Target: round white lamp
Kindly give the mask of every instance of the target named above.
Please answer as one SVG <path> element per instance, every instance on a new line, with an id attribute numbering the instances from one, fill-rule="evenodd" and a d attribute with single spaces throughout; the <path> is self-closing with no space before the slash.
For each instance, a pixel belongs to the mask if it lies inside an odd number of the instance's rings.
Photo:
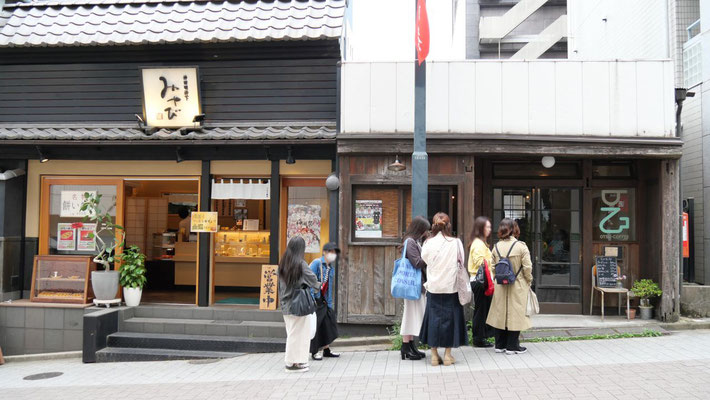
<path id="1" fill-rule="evenodd" d="M 556 159 L 552 156 L 544 156 L 542 159 L 542 165 L 546 168 L 552 168 L 555 164 Z"/>

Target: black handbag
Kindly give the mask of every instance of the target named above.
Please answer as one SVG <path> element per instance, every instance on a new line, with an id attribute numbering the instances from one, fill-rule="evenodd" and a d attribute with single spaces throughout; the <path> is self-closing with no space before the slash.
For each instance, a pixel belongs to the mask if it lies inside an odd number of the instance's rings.
<path id="1" fill-rule="evenodd" d="M 304 316 L 309 315 L 315 312 L 316 308 L 315 300 L 312 294 L 310 289 L 304 284 L 302 288 L 295 291 L 290 305 L 290 314 L 296 316 Z"/>

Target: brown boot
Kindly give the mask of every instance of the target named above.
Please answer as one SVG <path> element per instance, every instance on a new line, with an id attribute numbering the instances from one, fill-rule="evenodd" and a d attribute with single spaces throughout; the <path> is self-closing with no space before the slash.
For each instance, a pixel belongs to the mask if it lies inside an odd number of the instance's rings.
<path id="1" fill-rule="evenodd" d="M 443 361 L 444 366 L 449 366 L 455 363 L 455 359 L 451 354 L 451 348 L 446 348 L 445 351 L 445 353 Z"/>
<path id="2" fill-rule="evenodd" d="M 438 354 L 437 352 L 437 348 L 436 347 L 432 347 L 431 352 L 431 364 L 432 366 L 436 366 L 440 365 L 441 361 L 441 359 Z"/>

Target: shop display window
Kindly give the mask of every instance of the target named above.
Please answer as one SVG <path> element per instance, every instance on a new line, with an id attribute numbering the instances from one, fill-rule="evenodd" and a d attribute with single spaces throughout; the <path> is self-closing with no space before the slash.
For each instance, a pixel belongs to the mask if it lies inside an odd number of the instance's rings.
<path id="1" fill-rule="evenodd" d="M 607 189 L 593 189 L 592 200 L 594 241 L 609 242 L 625 242 L 636 241 L 636 214 L 635 189 L 631 188 L 611 188 Z"/>
<path id="2" fill-rule="evenodd" d="M 270 255 L 270 231 L 236 231 L 222 230 L 215 234 L 215 255 L 226 257 L 237 257 L 268 258 Z"/>
<path id="3" fill-rule="evenodd" d="M 91 257 L 83 256 L 35 256 L 31 292 L 31 302 L 50 302 L 84 304 L 90 302 L 93 297 L 90 282 L 90 272 L 95 269 L 95 264 L 91 261 Z"/>
<path id="4" fill-rule="evenodd" d="M 321 257 L 323 245 L 329 241 L 329 229 L 330 219 L 328 195 L 327 189 L 323 186 L 324 179 L 293 179 L 285 181 L 287 188 L 286 244 L 293 236 L 300 236 L 306 241 L 306 251 L 305 258 L 308 263 L 312 262 L 315 258 Z"/>

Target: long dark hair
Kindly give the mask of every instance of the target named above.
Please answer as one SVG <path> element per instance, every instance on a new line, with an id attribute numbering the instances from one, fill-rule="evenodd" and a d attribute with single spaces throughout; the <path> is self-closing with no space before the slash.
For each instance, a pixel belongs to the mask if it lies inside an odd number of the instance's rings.
<path id="1" fill-rule="evenodd" d="M 302 264 L 304 260 L 305 250 L 305 242 L 303 238 L 297 235 L 289 240 L 286 250 L 281 258 L 278 268 L 278 277 L 288 285 L 292 285 L 300 280 L 302 273 Z"/>
<path id="2" fill-rule="evenodd" d="M 441 232 L 448 237 L 453 237 L 452 231 L 452 227 L 449 216 L 443 212 L 439 212 L 435 214 L 432 220 L 433 221 L 432 228 L 432 235 L 434 236 Z"/>
<path id="3" fill-rule="evenodd" d="M 431 225 L 427 219 L 421 216 L 416 216 L 418 217 L 413 218 L 403 236 L 403 243 L 407 240 L 405 239 L 411 238 L 416 242 L 421 239 L 426 237 L 431 226 Z M 399 246 L 399 250 L 403 250 L 402 249 L 403 244 Z"/>
<path id="4" fill-rule="evenodd" d="M 483 242 L 487 242 L 487 238 L 485 236 L 485 228 L 487 223 L 490 223 L 490 219 L 485 216 L 478 216 L 474 221 L 473 228 L 471 236 L 472 241 L 479 237 Z"/>

